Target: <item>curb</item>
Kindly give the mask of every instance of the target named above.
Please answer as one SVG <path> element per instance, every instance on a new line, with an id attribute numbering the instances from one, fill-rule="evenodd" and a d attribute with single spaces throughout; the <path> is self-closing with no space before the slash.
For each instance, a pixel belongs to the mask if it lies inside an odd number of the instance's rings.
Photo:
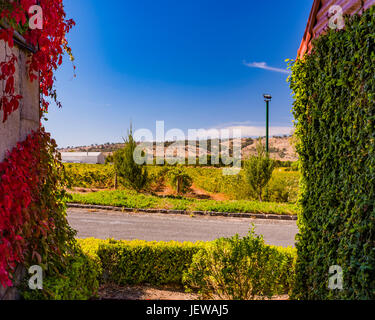
<path id="1" fill-rule="evenodd" d="M 129 213 L 133 212 L 138 213 L 148 213 L 171 214 L 188 215 L 211 216 L 227 217 L 236 218 L 244 218 L 257 219 L 274 220 L 297 221 L 297 215 L 286 215 L 266 214 L 244 213 L 233 213 L 215 212 L 193 211 L 176 210 L 158 209 L 140 209 L 120 207 L 110 206 L 92 205 L 72 203 L 67 203 L 67 208 L 97 209 L 103 210 L 125 212 Z"/>

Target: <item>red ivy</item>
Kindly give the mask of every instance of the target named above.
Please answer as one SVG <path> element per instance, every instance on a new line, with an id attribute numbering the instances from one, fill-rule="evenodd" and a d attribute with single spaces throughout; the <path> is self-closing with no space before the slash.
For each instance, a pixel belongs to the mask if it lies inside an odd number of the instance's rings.
<path id="1" fill-rule="evenodd" d="M 25 231 L 25 226 L 30 224 L 31 219 L 36 219 L 33 226 L 29 232 L 47 232 L 48 226 L 40 223 L 43 218 L 36 216 L 31 208 L 30 204 L 38 201 L 38 193 L 39 183 L 42 178 L 40 175 L 40 163 L 39 151 L 41 147 L 41 137 L 37 132 L 28 137 L 26 141 L 17 144 L 17 146 L 9 155 L 6 161 L 0 164 L 0 260 L 0 283 L 4 286 L 9 286 L 12 284 L 10 275 L 18 263 L 23 261 L 27 245 Z"/>
<path id="2" fill-rule="evenodd" d="M 66 35 L 75 24 L 73 20 L 67 20 L 63 5 L 63 0 L 39 0 L 39 4 L 43 11 L 43 30 L 27 28 L 29 17 L 29 8 L 33 5 L 37 4 L 37 0 L 19 0 L 9 4 L 10 9 L 5 9 L 0 12 L 0 21 L 3 17 L 11 25 L 16 25 L 22 29 L 26 29 L 23 35 L 27 42 L 31 44 L 38 49 L 36 53 L 31 56 L 28 62 L 30 80 L 35 80 L 39 79 L 40 83 L 41 99 L 41 112 L 47 112 L 49 105 L 45 98 L 51 97 L 60 105 L 56 98 L 56 93 L 53 87 L 54 83 L 54 72 L 62 62 L 62 57 L 65 50 L 72 57 L 70 48 L 67 43 Z M 5 122 L 10 114 L 14 111 L 18 109 L 22 96 L 15 94 L 15 81 L 14 76 L 17 59 L 12 53 L 5 56 L 5 61 L 0 63 L 0 79 L 6 83 L 0 102 L 0 110 L 3 110 L 3 122 Z M 11 49 L 14 46 L 13 37 L 15 31 L 12 26 L 5 29 L 0 29 L 0 40 L 4 40 Z"/>

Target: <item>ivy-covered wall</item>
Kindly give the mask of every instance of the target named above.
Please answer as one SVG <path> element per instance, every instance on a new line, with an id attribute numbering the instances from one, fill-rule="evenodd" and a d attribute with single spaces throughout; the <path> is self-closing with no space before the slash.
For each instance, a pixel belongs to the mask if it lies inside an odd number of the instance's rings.
<path id="1" fill-rule="evenodd" d="M 0 109 L 0 163 L 6 158 L 8 152 L 12 150 L 19 141 L 24 141 L 31 132 L 39 128 L 40 113 L 39 102 L 40 96 L 39 85 L 39 81 L 31 81 L 28 76 L 27 61 L 29 52 L 16 46 L 10 48 L 7 43 L 0 39 L 0 66 L 1 68 L 3 62 L 6 61 L 6 56 L 13 54 L 17 57 L 17 64 L 15 64 L 16 70 L 14 76 L 15 88 L 15 94 L 22 95 L 23 98 L 20 102 L 20 106 L 10 114 L 8 119 L 4 122 L 4 112 L 1 105 Z M 0 68 L 0 100 L 3 96 L 3 91 L 7 82 L 2 79 L 2 72 Z"/>
<path id="2" fill-rule="evenodd" d="M 357 15 L 347 19 L 345 30 L 331 30 L 325 35 L 315 40 L 311 54 L 292 63 L 291 88 L 294 93 L 294 113 L 296 121 L 296 134 L 299 140 L 297 148 L 300 157 L 303 179 L 302 193 L 300 202 L 302 208 L 299 218 L 300 233 L 297 237 L 297 248 L 298 252 L 296 285 L 293 298 L 304 299 L 375 299 L 375 102 L 375 7 L 371 7 L 361 16 Z M 343 269 L 343 290 L 328 288 L 330 274 L 328 269 L 335 264 Z"/>

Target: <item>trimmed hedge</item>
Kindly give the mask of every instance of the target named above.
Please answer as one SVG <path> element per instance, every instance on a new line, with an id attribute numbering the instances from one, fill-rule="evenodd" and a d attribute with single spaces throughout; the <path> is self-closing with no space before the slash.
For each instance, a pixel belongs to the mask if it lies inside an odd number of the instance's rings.
<path id="1" fill-rule="evenodd" d="M 101 263 L 102 273 L 102 279 L 106 282 L 115 283 L 119 285 L 152 284 L 150 285 L 182 285 L 182 274 L 187 270 L 191 263 L 193 256 L 202 248 L 207 244 L 200 242 L 194 243 L 186 242 L 182 243 L 176 242 L 150 242 L 137 240 L 131 241 L 124 241 L 87 239 L 85 240 L 79 240 L 84 250 L 96 254 Z"/>
<path id="2" fill-rule="evenodd" d="M 101 281 L 121 285 L 147 284 L 156 285 L 173 285 L 195 290 L 207 294 L 208 290 L 212 294 L 217 294 L 213 287 L 204 285 L 204 281 L 210 277 L 215 277 L 212 266 L 223 265 L 222 272 L 229 274 L 229 269 L 234 279 L 241 279 L 248 286 L 258 286 L 252 291 L 261 296 L 269 296 L 289 293 L 294 281 L 294 264 L 296 253 L 296 249 L 276 247 L 265 245 L 262 238 L 251 235 L 242 239 L 235 237 L 228 239 L 222 239 L 212 242 L 183 243 L 171 242 L 123 241 L 90 239 L 78 240 L 84 252 L 97 262 L 98 267 L 102 270 Z M 224 281 L 225 291 L 236 290 L 236 285 L 229 281 Z M 227 244 L 242 244 L 241 248 L 245 248 L 248 243 L 253 250 L 238 250 L 238 246 L 233 245 L 229 251 Z M 227 298 L 235 299 L 237 298 L 244 299 L 253 297 L 244 295 L 238 296 L 228 294 Z M 205 280 L 200 275 L 202 270 L 196 266 L 204 264 Z M 213 251 L 217 252 L 214 256 L 210 255 Z"/>
<path id="3" fill-rule="evenodd" d="M 360 16 L 346 17 L 346 29 L 339 31 L 329 30 L 327 34 L 320 37 L 314 42 L 314 48 L 310 54 L 294 63 L 290 80 L 291 88 L 294 93 L 294 113 L 296 121 L 296 134 L 299 139 L 297 150 L 300 156 L 300 163 L 303 179 L 301 203 L 302 211 L 299 217 L 300 233 L 297 238 L 298 258 L 296 268 L 297 275 L 294 297 L 300 299 L 375 299 L 375 137 L 375 7 L 371 7 Z M 343 290 L 328 290 L 329 266 L 338 265 L 343 269 Z"/>

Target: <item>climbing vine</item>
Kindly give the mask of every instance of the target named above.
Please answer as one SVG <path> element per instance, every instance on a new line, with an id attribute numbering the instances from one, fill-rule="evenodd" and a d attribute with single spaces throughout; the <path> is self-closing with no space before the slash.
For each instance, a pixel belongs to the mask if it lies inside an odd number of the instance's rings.
<path id="1" fill-rule="evenodd" d="M 28 136 L 24 142 L 20 142 L 0 165 L 0 285 L 7 287 L 13 284 L 12 274 L 18 264 L 28 265 L 37 264 L 50 275 L 62 272 L 68 260 L 76 251 L 75 233 L 69 226 L 66 218 L 64 200 L 65 195 L 64 186 L 65 176 L 59 157 L 56 142 L 41 128 Z M 33 52 L 29 54 L 27 62 L 27 71 L 30 81 L 38 81 L 40 85 L 40 105 L 41 115 L 48 110 L 48 99 L 53 99 L 59 104 L 54 86 L 54 72 L 62 62 L 64 52 L 68 53 L 73 61 L 71 51 L 66 39 L 66 35 L 74 25 L 74 20 L 67 20 L 62 0 L 0 0 L 0 38 L 5 47 L 5 55 L 0 63 L 0 111 L 3 111 L 3 122 L 7 121 L 10 114 L 19 108 L 22 96 L 16 92 L 15 82 L 18 60 L 14 50 L 14 39 L 22 37 Z M 31 28 L 35 18 L 33 9 L 36 4 L 43 14 L 38 16 L 40 28 Z"/>
<path id="2" fill-rule="evenodd" d="M 7 120 L 8 116 L 19 107 L 22 96 L 15 92 L 15 74 L 17 58 L 11 50 L 14 46 L 14 40 L 15 33 L 22 35 L 29 45 L 33 46 L 37 50 L 28 58 L 28 74 L 31 81 L 39 79 L 40 83 L 41 103 L 41 111 L 44 112 L 48 111 L 49 104 L 47 97 L 51 98 L 60 106 L 54 86 L 54 72 L 62 62 L 64 52 L 67 52 L 73 61 L 71 50 L 66 39 L 66 35 L 75 24 L 73 20 L 67 19 L 62 0 L 20 0 L 16 1 L 4 0 L 0 0 L 0 22 L 2 22 L 0 29 L 0 40 L 2 40 L 8 45 L 10 53 L 6 53 L 5 60 L 0 63 L 0 79 L 5 83 L 0 101 L 0 110 L 3 110 L 3 123 Z M 43 19 L 42 28 L 30 28 L 30 18 L 33 18 L 33 12 L 29 10 L 32 6 L 38 4 L 42 10 L 42 14 L 38 19 Z"/>
<path id="3" fill-rule="evenodd" d="M 295 98 L 293 111 L 296 119 L 296 134 L 299 140 L 297 148 L 300 157 L 302 177 L 301 213 L 299 217 L 299 233 L 296 246 L 298 251 L 296 270 L 297 275 L 293 298 L 304 299 L 375 299 L 375 293 L 375 144 L 375 5 L 359 16 L 346 17 L 345 30 L 331 30 L 313 42 L 313 49 L 311 53 L 293 63 L 290 84 Z M 330 270 L 331 266 L 339 266 L 343 272 L 343 288 L 329 288 Z"/>
<path id="4" fill-rule="evenodd" d="M 25 141 L 17 145 L 4 162 L 0 163 L 0 285 L 7 286 L 12 286 L 12 274 L 19 262 L 28 265 L 36 264 L 51 272 L 56 272 L 65 262 L 67 255 L 72 254 L 75 246 L 74 238 L 75 234 L 68 224 L 65 213 L 65 205 L 63 200 L 65 196 L 64 185 L 65 180 L 63 167 L 59 160 L 59 156 L 56 150 L 57 145 L 47 132 L 42 129 L 29 135 Z"/>

